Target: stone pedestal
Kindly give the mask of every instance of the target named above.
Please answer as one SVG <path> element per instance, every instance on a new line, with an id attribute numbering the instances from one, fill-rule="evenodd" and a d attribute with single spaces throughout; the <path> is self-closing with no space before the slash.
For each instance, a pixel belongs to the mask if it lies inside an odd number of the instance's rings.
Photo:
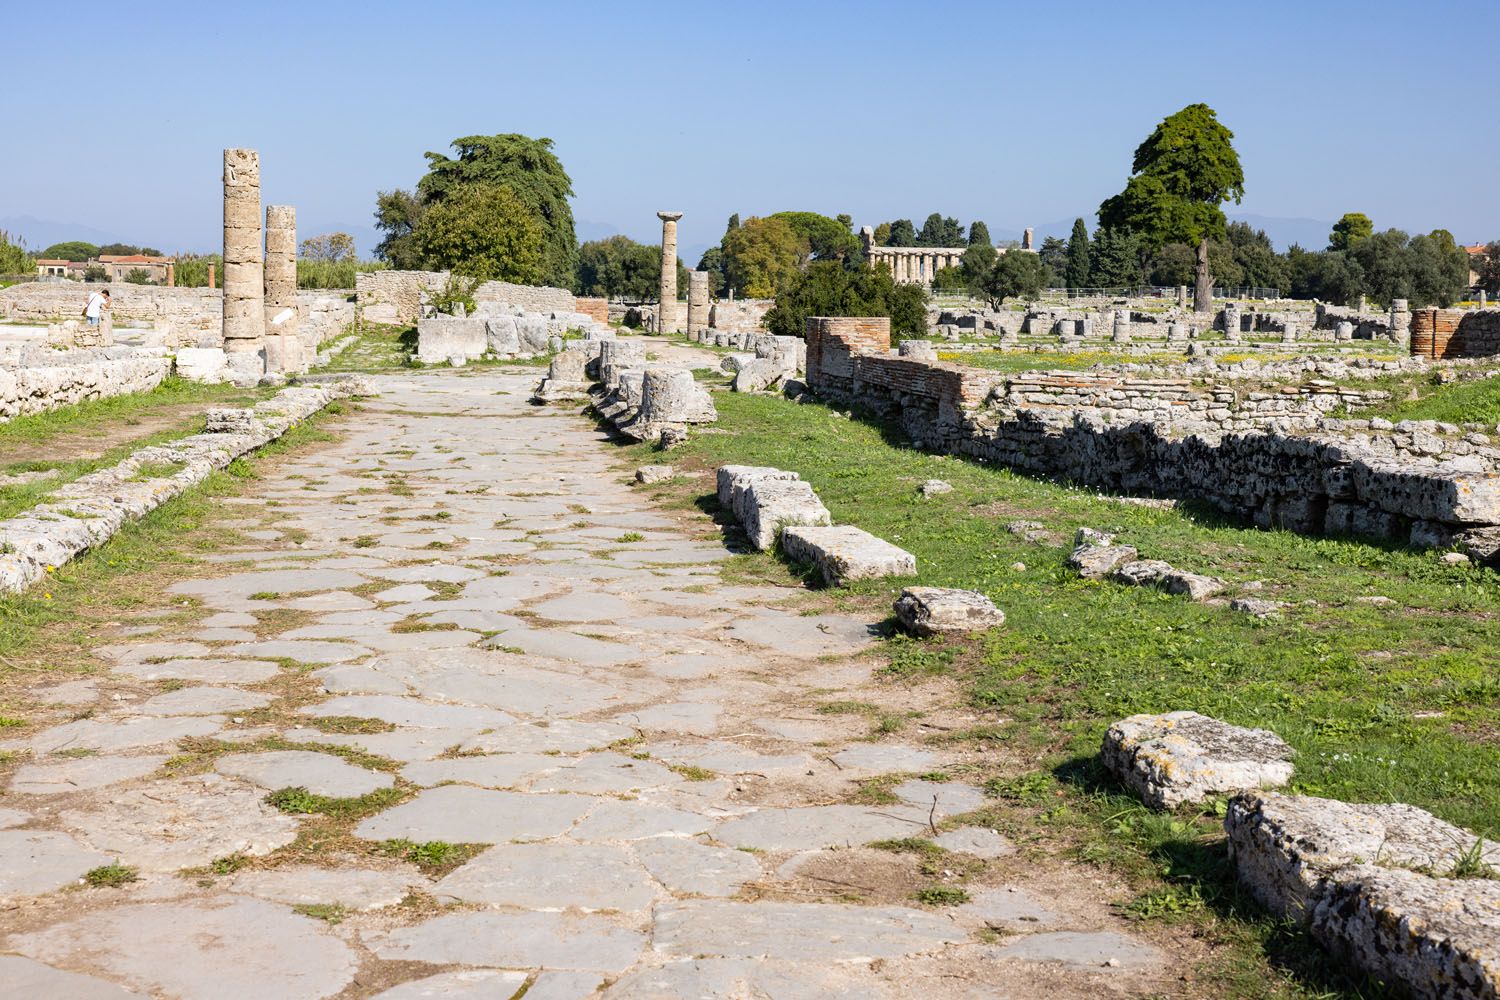
<path id="1" fill-rule="evenodd" d="M 1240 339 L 1241 321 L 1241 313 L 1237 303 L 1230 302 L 1225 305 L 1223 313 L 1224 330 L 1228 341 L 1237 343 Z"/>
<path id="2" fill-rule="evenodd" d="M 235 382 L 255 383 L 265 373 L 264 267 L 262 258 L 258 152 L 247 149 L 225 149 L 224 153 L 223 196 L 223 238 L 224 282 L 222 330 L 227 365 Z"/>
<path id="3" fill-rule="evenodd" d="M 1282 332 L 1281 340 L 1283 344 L 1295 344 L 1297 337 L 1298 329 L 1295 323 L 1289 321 L 1284 324 Z"/>
<path id="4" fill-rule="evenodd" d="M 1189 329 L 1186 323 L 1179 322 L 1173 322 L 1168 324 L 1167 333 L 1167 342 L 1173 344 L 1181 344 L 1187 342 L 1189 338 Z M 1185 291 L 1185 287 L 1181 290 Z"/>
<path id="5" fill-rule="evenodd" d="M 1394 299 L 1391 304 L 1389 323 L 1389 336 L 1394 343 L 1404 346 L 1410 344 L 1411 326 L 1411 320 L 1412 316 L 1407 299 Z"/>
<path id="6" fill-rule="evenodd" d="M 1335 331 L 1335 342 L 1345 343 L 1353 341 L 1354 327 L 1352 323 L 1347 321 L 1343 321 L 1337 324 Z"/>
<path id="7" fill-rule="evenodd" d="M 677 221 L 683 216 L 681 212 L 661 211 L 656 214 L 662 221 L 662 239 L 661 272 L 659 287 L 660 319 L 657 332 L 661 334 L 680 332 L 675 305 L 677 301 Z"/>
<path id="8" fill-rule="evenodd" d="M 709 289 L 708 285 L 709 273 L 702 271 L 692 271 L 690 275 L 687 322 L 687 334 L 690 340 L 698 341 L 708 328 L 709 312 Z"/>
<path id="9" fill-rule="evenodd" d="M 267 340 L 267 369 L 274 372 L 299 373 L 305 370 L 299 327 L 300 321 L 297 294 L 295 209 L 291 206 L 271 205 L 266 207 L 264 283 L 264 311 Z M 272 345 L 269 338 L 281 338 L 277 344 Z"/>
<path id="10" fill-rule="evenodd" d="M 1118 343 L 1129 343 L 1131 339 L 1131 316 L 1128 309 L 1117 310 L 1114 316 L 1112 340 Z"/>

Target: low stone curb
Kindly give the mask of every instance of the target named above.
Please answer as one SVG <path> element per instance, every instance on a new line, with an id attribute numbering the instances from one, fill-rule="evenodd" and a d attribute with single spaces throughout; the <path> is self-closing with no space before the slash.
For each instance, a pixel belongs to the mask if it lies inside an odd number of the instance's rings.
<path id="1" fill-rule="evenodd" d="M 0 422 L 52 410 L 75 403 L 153 389 L 171 372 L 172 358 L 164 350 L 118 347 L 64 351 L 45 351 L 33 349 L 0 358 Z M 15 367 L 7 363 L 14 357 Z"/>
<path id="2" fill-rule="evenodd" d="M 315 382 L 288 388 L 251 409 L 215 409 L 208 411 L 205 431 L 167 444 L 141 448 L 113 467 L 95 471 L 57 489 L 55 502 L 40 505 L 0 524 L 0 593 L 21 593 L 53 569 L 104 543 L 123 527 L 205 480 L 213 471 L 227 467 L 232 461 L 284 435 L 292 426 L 316 413 L 333 401 L 370 391 L 362 378 L 324 376 Z M 142 477 L 139 470 L 150 464 L 183 465 L 174 475 L 155 478 Z"/>

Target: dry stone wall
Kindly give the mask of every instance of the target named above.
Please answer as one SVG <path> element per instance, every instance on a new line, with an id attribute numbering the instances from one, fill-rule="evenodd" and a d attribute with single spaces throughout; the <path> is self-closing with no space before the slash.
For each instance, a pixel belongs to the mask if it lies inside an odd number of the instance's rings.
<path id="1" fill-rule="evenodd" d="M 890 354 L 888 321 L 879 319 L 811 318 L 808 323 L 808 385 L 817 395 L 861 406 L 898 421 L 917 445 L 1122 493 L 1196 499 L 1257 524 L 1307 532 L 1351 532 L 1435 545 L 1491 530 L 1500 523 L 1500 458 L 1488 435 L 1435 425 L 1318 419 L 1330 394 L 1317 392 L 1279 399 L 1245 399 L 1242 407 L 1216 387 L 1196 388 L 1170 380 L 1116 381 L 1111 387 L 1067 372 L 1016 377 Z M 1302 399 L 1300 413 L 1287 411 L 1292 398 Z"/>
<path id="2" fill-rule="evenodd" d="M 119 347 L 90 350 L 55 351 L 40 347 L 26 346 L 0 351 L 0 422 L 81 402 L 135 392 L 149 391 L 159 385 L 171 370 L 172 360 L 165 350 Z"/>
<path id="3" fill-rule="evenodd" d="M 449 272 L 383 270 L 356 273 L 356 301 L 359 314 L 365 322 L 411 325 L 421 318 L 424 295 L 445 285 L 450 277 Z M 534 312 L 578 312 L 576 297 L 568 290 L 546 286 L 531 286 L 491 281 L 478 286 L 474 293 L 475 303 L 504 302 Z"/>

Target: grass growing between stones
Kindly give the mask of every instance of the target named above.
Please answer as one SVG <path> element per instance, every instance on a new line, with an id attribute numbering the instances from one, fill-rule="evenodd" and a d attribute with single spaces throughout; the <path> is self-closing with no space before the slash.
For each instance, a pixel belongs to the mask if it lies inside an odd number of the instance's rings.
<path id="1" fill-rule="evenodd" d="M 1486 379 L 1451 383 L 1433 386 L 1425 391 L 1418 389 L 1418 398 L 1405 401 L 1381 411 L 1367 411 L 1357 414 L 1362 417 L 1383 416 L 1394 421 L 1407 420 L 1432 420 L 1460 424 L 1467 423 L 1500 424 L 1500 374 Z"/>
<path id="2" fill-rule="evenodd" d="M 932 738 L 978 750 L 993 767 L 995 806 L 976 819 L 1023 844 L 1125 872 L 1141 896 L 1129 914 L 1140 919 L 1196 919 L 1224 949 L 1205 973 L 1229 996 L 1359 995 L 1362 987 L 1328 972 L 1304 936 L 1282 928 L 1238 897 L 1216 809 L 1156 817 L 1098 772 L 1093 761 L 1106 725 L 1132 713 L 1192 709 L 1241 725 L 1273 729 L 1298 751 L 1294 790 L 1352 801 L 1407 801 L 1492 839 L 1500 830 L 1500 686 L 1492 667 L 1500 653 L 1500 576 L 1487 569 L 1442 564 L 1433 554 L 1350 538 L 1317 538 L 1255 530 L 1209 513 L 1126 504 L 1085 490 L 911 449 L 899 432 L 817 405 L 799 406 L 776 397 L 718 393 L 719 433 L 696 435 L 670 455 L 680 469 L 707 471 L 726 462 L 797 470 L 818 492 L 838 523 L 857 525 L 916 554 L 919 584 L 977 589 L 989 595 L 1009 616 L 1005 628 L 960 640 L 893 639 L 884 647 L 888 683 L 968 705 L 973 725 Z M 1256 595 L 1287 603 L 1281 615 L 1264 620 L 1149 589 L 1082 580 L 1064 566 L 1069 544 L 1028 543 L 1005 528 L 1011 520 L 1039 521 L 1060 540 L 1082 525 L 1112 531 L 1147 557 L 1227 579 L 1235 589 L 1256 580 Z M 826 595 L 845 609 L 885 616 L 900 586 L 872 580 Z M 717 512 L 710 478 L 682 478 L 649 489 L 666 503 Z M 766 554 L 734 557 L 731 573 L 786 584 L 798 578 Z M 952 483 L 954 492 L 924 500 L 916 487 L 932 477 Z M 821 712 L 875 715 L 871 705 L 833 702 Z M 631 463 L 660 462 L 661 454 L 636 446 Z"/>

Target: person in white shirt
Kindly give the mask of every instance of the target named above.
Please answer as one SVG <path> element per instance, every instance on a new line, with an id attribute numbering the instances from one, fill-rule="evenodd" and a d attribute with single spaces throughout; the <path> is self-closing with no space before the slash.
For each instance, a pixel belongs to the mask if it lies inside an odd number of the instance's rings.
<path id="1" fill-rule="evenodd" d="M 84 311 L 84 315 L 89 325 L 93 326 L 101 324 L 103 312 L 111 308 L 111 293 L 107 287 L 101 291 L 96 291 L 90 294 Z"/>

